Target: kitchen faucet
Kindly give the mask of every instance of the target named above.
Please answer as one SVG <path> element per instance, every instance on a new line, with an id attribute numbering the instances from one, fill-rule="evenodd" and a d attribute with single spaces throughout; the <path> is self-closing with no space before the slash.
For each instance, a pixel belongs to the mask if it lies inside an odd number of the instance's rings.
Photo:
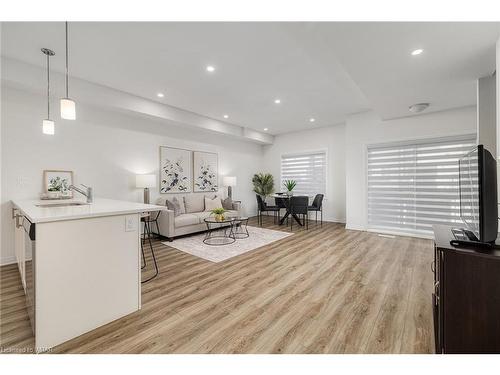
<path id="1" fill-rule="evenodd" d="M 67 188 L 70 190 L 74 190 L 83 195 L 87 198 L 87 203 L 92 203 L 93 201 L 93 188 L 82 184 L 79 184 L 86 188 L 86 190 L 84 190 L 73 185 L 71 185 Z"/>

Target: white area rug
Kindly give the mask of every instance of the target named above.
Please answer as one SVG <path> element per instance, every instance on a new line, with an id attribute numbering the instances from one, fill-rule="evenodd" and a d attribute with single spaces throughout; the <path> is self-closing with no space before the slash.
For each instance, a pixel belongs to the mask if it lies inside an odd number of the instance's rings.
<path id="1" fill-rule="evenodd" d="M 202 243 L 205 237 L 205 233 L 183 237 L 175 239 L 171 242 L 163 242 L 165 245 L 170 246 L 192 255 L 217 263 L 269 244 L 287 237 L 293 234 L 284 232 L 267 229 L 248 226 L 249 237 L 244 239 L 237 239 L 234 243 L 220 246 L 213 246 Z"/>

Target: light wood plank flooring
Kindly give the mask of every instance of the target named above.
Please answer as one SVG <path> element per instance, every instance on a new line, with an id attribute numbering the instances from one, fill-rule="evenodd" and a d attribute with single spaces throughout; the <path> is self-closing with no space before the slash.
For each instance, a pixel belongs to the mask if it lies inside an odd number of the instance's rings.
<path id="1" fill-rule="evenodd" d="M 433 348 L 431 301 L 432 277 L 430 266 L 432 259 L 432 241 L 405 237 L 383 238 L 371 233 L 346 230 L 342 224 L 324 223 L 322 227 L 311 222 L 310 230 L 294 227 L 294 236 L 217 264 L 189 255 L 156 241 L 154 245 L 160 268 L 160 277 L 142 286 L 142 310 L 53 348 L 52 353 L 431 353 Z M 4 351 L 23 352 L 33 347 L 34 343 L 24 302 L 24 297 L 16 265 L 1 267 L 0 347 Z M 274 225 L 270 217 L 264 219 L 264 226 L 271 229 L 290 230 Z M 251 218 L 250 224 L 256 226 L 256 218 Z"/>

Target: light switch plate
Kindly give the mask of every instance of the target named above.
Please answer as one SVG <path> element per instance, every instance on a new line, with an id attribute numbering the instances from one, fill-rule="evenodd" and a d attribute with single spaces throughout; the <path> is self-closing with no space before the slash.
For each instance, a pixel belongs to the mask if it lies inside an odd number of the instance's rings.
<path id="1" fill-rule="evenodd" d="M 127 232 L 136 231 L 137 229 L 137 216 L 135 215 L 129 215 L 125 217 L 125 231 Z"/>

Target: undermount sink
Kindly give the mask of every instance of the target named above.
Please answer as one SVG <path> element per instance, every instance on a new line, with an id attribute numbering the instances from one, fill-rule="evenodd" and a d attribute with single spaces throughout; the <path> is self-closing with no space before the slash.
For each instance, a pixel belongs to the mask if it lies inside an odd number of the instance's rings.
<path id="1" fill-rule="evenodd" d="M 59 207 L 64 207 L 77 206 L 88 205 L 88 203 L 82 202 L 67 202 L 65 203 L 49 203 L 37 204 L 36 207 L 46 208 Z"/>

